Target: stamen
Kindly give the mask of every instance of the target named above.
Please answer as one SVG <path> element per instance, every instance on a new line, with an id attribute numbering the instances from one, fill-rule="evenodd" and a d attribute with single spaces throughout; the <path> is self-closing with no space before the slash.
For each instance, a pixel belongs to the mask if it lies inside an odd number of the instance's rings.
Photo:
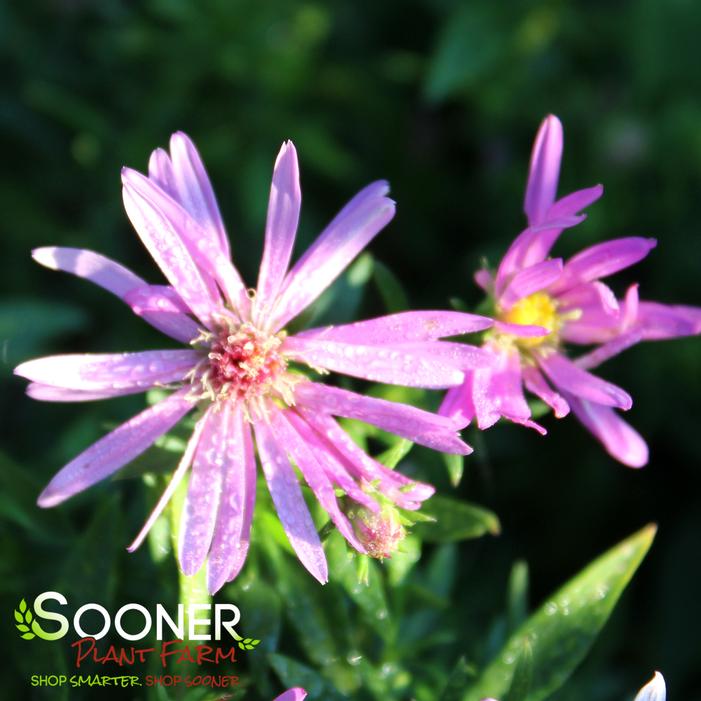
<path id="1" fill-rule="evenodd" d="M 213 318 L 222 325 L 220 332 L 201 331 L 199 336 L 192 341 L 193 345 L 206 344 L 206 355 L 185 377 L 193 385 L 188 397 L 195 401 L 206 399 L 217 403 L 232 399 L 241 403 L 245 417 L 249 420 L 266 417 L 268 412 L 267 404 L 269 400 L 281 402 L 289 406 L 294 405 L 294 387 L 302 378 L 287 372 L 287 361 L 280 349 L 286 334 L 283 332 L 271 335 L 260 330 L 249 322 L 241 323 L 224 314 L 218 314 Z"/>

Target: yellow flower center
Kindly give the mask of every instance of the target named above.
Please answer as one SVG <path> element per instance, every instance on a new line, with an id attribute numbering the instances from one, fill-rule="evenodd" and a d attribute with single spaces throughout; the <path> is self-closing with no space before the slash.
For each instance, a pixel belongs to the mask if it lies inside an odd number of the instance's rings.
<path id="1" fill-rule="evenodd" d="M 552 344 L 557 341 L 557 335 L 562 325 L 562 317 L 558 314 L 556 302 L 547 293 L 538 292 L 520 300 L 507 311 L 501 314 L 502 321 L 514 324 L 540 326 L 551 332 L 545 336 L 525 338 L 518 338 L 516 343 L 523 348 L 534 348 L 546 343 Z"/>

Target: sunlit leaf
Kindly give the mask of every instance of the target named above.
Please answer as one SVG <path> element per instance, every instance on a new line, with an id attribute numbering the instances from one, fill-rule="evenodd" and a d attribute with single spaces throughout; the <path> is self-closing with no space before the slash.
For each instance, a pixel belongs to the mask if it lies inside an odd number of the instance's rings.
<path id="1" fill-rule="evenodd" d="M 649 549 L 656 531 L 655 526 L 648 526 L 622 542 L 597 559 L 555 593 L 512 636 L 502 650 L 465 694 L 463 701 L 476 701 L 486 697 L 503 698 L 511 687 L 525 641 L 532 647 L 532 677 L 526 701 L 540 701 L 546 698 L 564 683 L 584 657 L 612 612 L 620 596 Z"/>
<path id="2" fill-rule="evenodd" d="M 446 543 L 480 537 L 486 534 L 497 535 L 500 531 L 500 524 L 497 516 L 492 512 L 484 508 L 471 503 L 440 496 L 434 496 L 422 505 L 422 512 L 436 520 L 431 523 L 417 523 L 412 530 L 424 540 L 428 542 L 439 543 Z"/>

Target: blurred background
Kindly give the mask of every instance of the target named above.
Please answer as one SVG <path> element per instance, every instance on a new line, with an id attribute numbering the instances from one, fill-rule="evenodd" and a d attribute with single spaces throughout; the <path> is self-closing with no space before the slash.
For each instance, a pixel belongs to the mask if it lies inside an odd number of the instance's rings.
<path id="1" fill-rule="evenodd" d="M 150 152 L 179 128 L 193 136 L 208 167 L 233 244 L 236 265 L 254 283 L 260 252 L 271 169 L 281 141 L 292 138 L 299 152 L 304 200 L 298 254 L 354 192 L 375 178 L 388 178 L 399 209 L 395 219 L 370 247 L 373 258 L 399 278 L 414 308 L 446 308 L 457 297 L 473 308 L 482 300 L 471 276 L 484 257 L 494 265 L 524 224 L 521 204 L 532 140 L 543 116 L 556 113 L 565 126 L 565 154 L 560 193 L 602 182 L 606 192 L 585 223 L 565 234 L 556 252 L 565 256 L 602 239 L 624 235 L 655 236 L 659 243 L 647 260 L 613 282 L 617 293 L 639 280 L 644 299 L 701 305 L 701 72 L 698 49 L 701 6 L 693 0 L 459 2 L 455 0 L 261 2 L 230 0 L 120 2 L 116 0 L 37 0 L 0 4 L 0 237 L 0 320 L 2 433 L 0 495 L 3 612 L 46 589 L 63 587 L 77 601 L 137 601 L 175 596 L 166 584 L 175 567 L 157 581 L 147 553 L 127 557 L 124 548 L 146 512 L 139 481 L 101 486 L 53 512 L 38 512 L 33 503 L 40 488 L 61 465 L 115 424 L 143 407 L 141 396 L 76 406 L 32 403 L 11 368 L 28 357 L 57 352 L 137 350 L 162 346 L 164 341 L 105 291 L 32 263 L 30 249 L 43 245 L 83 246 L 109 255 L 155 283 L 161 279 L 123 214 L 118 169 L 126 164 L 144 171 Z M 652 550 L 590 655 L 556 699 L 627 699 L 657 668 L 665 674 L 672 699 L 701 699 L 701 599 L 699 433 L 701 382 L 701 338 L 636 347 L 606 365 L 600 373 L 631 391 L 636 404 L 627 417 L 650 442 L 651 464 L 637 472 L 615 463 L 573 419 L 544 418 L 548 437 L 506 424 L 467 439 L 477 445 L 460 486 L 452 489 L 442 466 L 411 452 L 419 473 L 454 495 L 485 505 L 501 517 L 502 535 L 451 546 L 450 553 L 428 545 L 424 554 L 440 581 L 443 556 L 450 567 L 439 608 L 452 622 L 425 659 L 448 671 L 460 653 L 461 636 L 487 644 L 504 605 L 511 563 L 522 558 L 531 569 L 530 598 L 533 606 L 602 551 L 652 520 L 661 527 Z M 7 623 L 6 698 L 60 698 L 30 691 L 25 678 L 72 662 L 38 655 L 42 644 L 21 642 Z M 353 300 L 353 316 L 384 313 L 383 297 L 371 280 Z M 304 659 L 283 609 L 278 631 L 282 650 Z M 261 694 L 281 689 L 273 675 Z M 412 698 L 409 687 L 398 687 L 396 698 Z M 349 681 L 344 694 L 365 698 Z M 301 586 L 312 590 L 315 582 L 300 575 Z"/>

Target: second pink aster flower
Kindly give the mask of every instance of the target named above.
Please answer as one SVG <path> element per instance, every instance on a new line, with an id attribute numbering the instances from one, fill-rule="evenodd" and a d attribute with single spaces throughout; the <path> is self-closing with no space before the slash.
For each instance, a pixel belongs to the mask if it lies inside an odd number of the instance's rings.
<path id="1" fill-rule="evenodd" d="M 468 371 L 463 386 L 448 391 L 440 412 L 487 428 L 502 418 L 546 432 L 531 419 L 531 411 L 524 395 L 524 387 L 550 406 L 559 419 L 572 411 L 618 461 L 635 468 L 646 464 L 649 455 L 644 439 L 615 412 L 632 408 L 632 399 L 626 391 L 588 371 L 636 342 L 695 334 L 701 332 L 701 309 L 638 301 L 637 285 L 630 288 L 623 301 L 601 280 L 642 260 L 656 244 L 655 239 L 636 237 L 619 238 L 589 247 L 568 260 L 550 257 L 550 251 L 563 231 L 584 221 L 583 210 L 602 196 L 603 188 L 599 185 L 556 199 L 563 144 L 562 126 L 557 118 L 549 115 L 542 124 L 534 143 L 524 204 L 528 227 L 515 239 L 495 271 L 481 270 L 475 275 L 477 283 L 489 294 L 494 311 L 495 327 L 485 334 L 484 350 L 493 355 L 495 366 Z M 573 361 L 567 356 L 566 345 L 592 346 L 589 353 Z"/>
<path id="2" fill-rule="evenodd" d="M 70 355 L 41 358 L 20 365 L 15 372 L 31 381 L 27 393 L 36 399 L 52 401 L 85 401 L 136 393 L 161 385 L 175 390 L 165 399 L 129 420 L 75 458 L 54 477 L 39 498 L 40 506 L 53 506 L 110 475 L 138 456 L 194 408 L 200 410 L 194 431 L 172 481 L 131 548 L 138 547 L 189 467 L 191 474 L 180 532 L 179 560 L 185 574 L 194 574 L 207 562 L 208 587 L 213 593 L 239 573 L 247 554 L 255 496 L 256 466 L 254 443 L 276 509 L 299 560 L 322 583 L 328 579 L 326 559 L 294 469 L 295 464 L 323 508 L 351 545 L 362 553 L 367 549 L 336 499 L 336 489 L 372 513 L 381 510 L 373 490 L 403 509 L 416 509 L 434 490 L 380 464 L 360 449 L 341 428 L 334 417 L 356 418 L 435 450 L 465 454 L 471 449 L 456 435 L 460 422 L 406 405 L 365 396 L 310 380 L 308 374 L 333 371 L 372 381 L 435 389 L 461 385 L 465 371 L 489 365 L 492 357 L 479 348 L 438 340 L 492 326 L 488 318 L 454 312 L 407 312 L 348 325 L 315 329 L 289 336 L 283 329 L 324 291 L 395 214 L 385 181 L 370 184 L 349 202 L 290 270 L 301 203 L 297 156 L 291 141 L 282 146 L 273 173 L 262 258 L 256 290 L 248 290 L 230 259 L 229 243 L 209 180 L 195 146 L 183 133 L 172 136 L 170 154 L 158 148 L 151 156 L 148 177 L 127 168 L 122 173 L 124 205 L 135 229 L 170 285 L 150 285 L 116 263 L 88 250 L 41 248 L 33 256 L 43 265 L 83 277 L 119 296 L 142 318 L 170 337 L 189 345 L 186 349 L 99 355 Z"/>

